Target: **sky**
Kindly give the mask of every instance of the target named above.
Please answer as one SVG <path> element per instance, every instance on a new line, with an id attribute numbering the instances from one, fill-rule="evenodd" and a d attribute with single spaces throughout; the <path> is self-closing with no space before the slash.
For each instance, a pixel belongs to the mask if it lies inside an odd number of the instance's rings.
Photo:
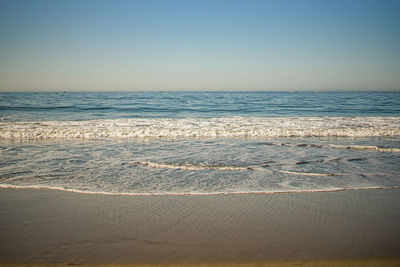
<path id="1" fill-rule="evenodd" d="M 144 0 L 140 1 L 42 0 L 0 0 L 0 91 L 40 91 L 65 90 L 69 91 L 140 90 L 370 90 L 400 90 L 400 1 L 378 0 L 284 0 L 268 1 L 244 0 L 240 1 L 204 0 L 168 1 Z"/>

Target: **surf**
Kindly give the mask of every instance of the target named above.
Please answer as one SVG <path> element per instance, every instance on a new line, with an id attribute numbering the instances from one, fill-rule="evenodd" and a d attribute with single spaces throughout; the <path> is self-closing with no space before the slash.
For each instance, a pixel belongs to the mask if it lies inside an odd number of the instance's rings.
<path id="1" fill-rule="evenodd" d="M 89 120 L 75 121 L 34 121 L 18 122 L 0 121 L 0 139 L 9 140 L 26 139 L 30 140 L 39 139 L 82 139 L 105 138 L 265 138 L 290 137 L 400 137 L 400 117 L 278 117 L 239 117 L 197 118 L 146 118 Z M 352 146 L 353 149 L 373 149 L 385 152 L 385 148 L 361 147 Z M 398 148 L 391 152 L 399 152 Z"/>

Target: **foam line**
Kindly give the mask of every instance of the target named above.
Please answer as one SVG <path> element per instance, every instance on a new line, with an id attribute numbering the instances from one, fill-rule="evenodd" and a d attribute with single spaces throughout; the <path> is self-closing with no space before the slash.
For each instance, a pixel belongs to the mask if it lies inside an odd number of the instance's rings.
<path id="1" fill-rule="evenodd" d="M 0 184 L 0 188 L 9 189 L 27 189 L 64 191 L 67 192 L 84 194 L 97 195 L 127 196 L 168 196 L 172 195 L 191 196 L 197 196 L 220 195 L 229 195 L 252 194 L 275 194 L 298 193 L 308 193 L 333 192 L 346 191 L 369 190 L 381 190 L 400 189 L 400 186 L 378 187 L 365 187 L 357 188 L 353 187 L 345 188 L 333 188 L 309 190 L 306 189 L 302 190 L 260 191 L 252 191 L 230 192 L 213 192 L 209 193 L 193 192 L 187 192 L 181 193 L 177 192 L 155 193 L 131 193 L 125 192 L 117 193 L 113 192 L 93 191 L 87 191 L 74 189 L 70 189 L 61 187 L 41 186 L 23 186 L 4 184 Z"/>
<path id="2" fill-rule="evenodd" d="M 387 148 L 375 146 L 368 146 L 362 145 L 364 146 L 358 145 L 353 145 L 349 146 L 343 145 L 328 145 L 328 147 L 333 148 L 347 149 L 362 150 L 369 150 L 381 152 L 400 152 L 400 148 Z"/>
<path id="3" fill-rule="evenodd" d="M 306 173 L 290 171 L 279 170 L 270 168 L 269 169 L 270 165 L 256 166 L 243 166 L 239 167 L 235 166 L 219 166 L 203 165 L 205 166 L 199 165 L 187 164 L 183 165 L 175 164 L 166 164 L 147 161 L 142 162 L 137 161 L 129 163 L 135 165 L 140 165 L 155 168 L 179 169 L 184 170 L 223 170 L 230 171 L 228 170 L 237 171 L 243 171 L 247 170 L 260 171 L 278 172 L 290 174 L 309 176 L 342 176 L 338 174 L 328 173 L 330 174 L 322 173 Z M 268 168 L 262 168 L 266 166 Z"/>
<path id="4" fill-rule="evenodd" d="M 129 164 L 133 165 L 137 165 L 148 166 L 154 168 L 166 168 L 171 169 L 192 170 L 231 170 L 235 171 L 250 170 L 254 170 L 254 167 L 226 166 L 221 166 L 203 165 L 205 166 L 200 165 L 186 164 L 182 165 L 176 164 L 165 164 L 147 161 L 142 162 L 138 161 L 134 161 L 136 162 L 130 162 Z"/>
<path id="5" fill-rule="evenodd" d="M 322 148 L 330 148 L 339 149 L 360 150 L 368 150 L 382 152 L 391 152 L 393 153 L 400 152 L 400 148 L 391 148 L 375 146 L 359 145 L 348 145 L 322 144 L 307 144 L 301 143 L 303 144 L 280 143 L 282 144 L 276 144 L 274 145 L 281 146 L 290 146 L 301 147 Z"/>
<path id="6" fill-rule="evenodd" d="M 343 176 L 343 174 L 326 173 L 305 173 L 301 172 L 287 171 L 282 170 L 270 169 L 273 171 L 283 173 L 299 175 L 308 176 Z"/>
<path id="7" fill-rule="evenodd" d="M 371 137 L 400 136 L 400 117 L 278 117 L 222 117 L 220 118 L 153 118 L 86 120 L 80 121 L 54 121 L 32 122 L 8 122 L 0 121 L 0 139 L 41 139 L 70 138 L 175 138 L 214 138 L 219 137 L 230 138 L 234 137 L 247 138 L 300 137 L 327 137 L 331 136 L 346 137 Z M 374 150 L 383 151 L 399 152 L 398 148 L 393 149 L 377 148 Z M 357 150 L 362 147 L 352 146 Z M 373 149 L 365 146 L 363 149 Z"/>

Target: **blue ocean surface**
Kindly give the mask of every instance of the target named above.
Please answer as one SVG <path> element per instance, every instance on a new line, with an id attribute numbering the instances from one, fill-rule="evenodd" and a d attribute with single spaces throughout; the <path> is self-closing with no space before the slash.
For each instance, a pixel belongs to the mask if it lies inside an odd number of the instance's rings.
<path id="1" fill-rule="evenodd" d="M 293 116 L 398 116 L 400 112 L 400 92 L 393 92 L 13 92 L 0 92 L 0 120 L 19 121 L 72 120 L 108 119 L 127 118 L 178 118 L 197 117 L 202 118 L 236 116 L 278 117 Z"/>
<path id="2" fill-rule="evenodd" d="M 1 92 L 0 100 L 0 187 L 55 189 L 82 193 L 143 195 L 152 194 L 207 194 L 293 192 L 396 188 L 400 187 L 400 92 L 17 92 Z"/>

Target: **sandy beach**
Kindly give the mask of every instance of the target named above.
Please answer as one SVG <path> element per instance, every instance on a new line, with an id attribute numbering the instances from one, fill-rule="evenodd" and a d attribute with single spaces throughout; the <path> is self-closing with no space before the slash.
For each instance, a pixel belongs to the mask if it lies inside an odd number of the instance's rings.
<path id="1" fill-rule="evenodd" d="M 0 261 L 4 264 L 147 264 L 246 264 L 251 267 L 255 264 L 284 262 L 293 264 L 319 262 L 334 264 L 350 262 L 352 267 L 359 263 L 374 262 L 380 266 L 383 260 L 391 266 L 399 265 L 400 245 L 400 190 L 365 190 L 322 193 L 257 194 L 193 196 L 129 196 L 93 195 L 47 190 L 21 189 L 0 189 L 0 206 Z M 332 265 L 312 265 L 317 266 L 336 266 Z"/>

